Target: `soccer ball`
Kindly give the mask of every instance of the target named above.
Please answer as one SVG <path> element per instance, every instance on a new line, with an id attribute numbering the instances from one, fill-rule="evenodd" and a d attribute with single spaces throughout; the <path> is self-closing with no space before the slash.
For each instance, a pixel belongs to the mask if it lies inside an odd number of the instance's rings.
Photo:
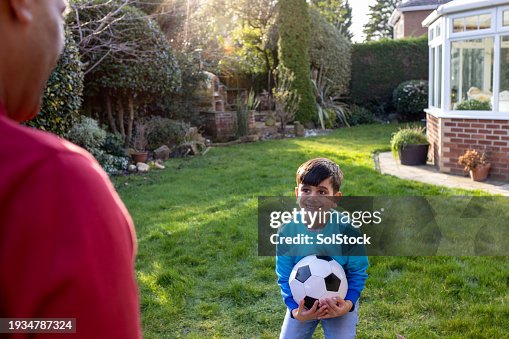
<path id="1" fill-rule="evenodd" d="M 294 299 L 299 305 L 302 299 L 304 299 L 305 308 L 311 309 L 315 301 L 320 299 L 340 296 L 341 298 L 345 298 L 348 288 L 346 275 L 341 265 L 332 258 L 327 256 L 322 256 L 310 255 L 300 260 L 294 267 L 289 278 L 289 284 Z"/>

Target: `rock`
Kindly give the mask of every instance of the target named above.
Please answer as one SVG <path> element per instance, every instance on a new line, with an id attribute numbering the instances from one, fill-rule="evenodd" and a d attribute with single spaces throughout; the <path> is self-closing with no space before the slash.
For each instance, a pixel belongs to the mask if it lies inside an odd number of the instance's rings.
<path id="1" fill-rule="evenodd" d="M 137 170 L 137 166 L 133 164 L 130 164 L 128 167 L 128 171 L 131 172 L 131 173 L 136 171 Z"/>
<path id="2" fill-rule="evenodd" d="M 148 172 L 150 168 L 151 167 L 147 164 L 139 162 L 140 163 L 137 163 L 136 167 L 139 173 L 140 172 Z"/>
<path id="3" fill-rule="evenodd" d="M 164 145 L 154 150 L 154 156 L 156 160 L 160 160 L 165 161 L 169 159 L 170 151 L 169 147 L 165 145 Z"/>
<path id="4" fill-rule="evenodd" d="M 256 134 L 252 134 L 247 136 L 248 142 L 255 142 L 260 140 L 260 135 Z"/>
<path id="5" fill-rule="evenodd" d="M 260 136 L 256 134 L 252 134 L 240 138 L 240 140 L 242 143 L 255 142 L 260 140 Z"/>
<path id="6" fill-rule="evenodd" d="M 160 169 L 165 169 L 165 166 L 157 162 L 155 162 L 154 165 L 155 168 Z"/>

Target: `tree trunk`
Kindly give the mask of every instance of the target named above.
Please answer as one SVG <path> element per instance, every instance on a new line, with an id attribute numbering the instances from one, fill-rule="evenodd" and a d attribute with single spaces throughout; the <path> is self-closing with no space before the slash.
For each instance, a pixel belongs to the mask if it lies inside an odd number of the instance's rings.
<path id="1" fill-rule="evenodd" d="M 112 109 L 111 98 L 109 94 L 109 92 L 106 96 L 106 107 L 110 129 L 113 133 L 118 133 L 118 132 L 113 115 Z"/>
<path id="2" fill-rule="evenodd" d="M 121 95 L 118 95 L 117 99 L 118 113 L 118 120 L 120 133 L 122 136 L 124 140 L 126 145 L 128 145 L 126 138 L 125 130 L 124 125 L 124 108 Z"/>
<path id="3" fill-rule="evenodd" d="M 271 92 L 271 68 L 270 61 L 267 50 L 263 50 L 264 57 L 267 71 L 268 81 L 268 86 L 267 90 L 270 94 Z"/>
<path id="4" fill-rule="evenodd" d="M 128 109 L 129 113 L 126 138 L 126 142 L 127 144 L 131 143 L 134 118 L 134 101 L 133 97 L 132 92 L 129 92 L 128 97 Z"/>

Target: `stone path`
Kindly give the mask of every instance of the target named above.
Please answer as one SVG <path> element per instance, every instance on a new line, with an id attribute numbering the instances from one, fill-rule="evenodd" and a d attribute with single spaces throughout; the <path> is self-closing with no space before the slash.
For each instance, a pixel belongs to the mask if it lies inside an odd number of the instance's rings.
<path id="1" fill-rule="evenodd" d="M 475 189 L 483 190 L 493 194 L 500 194 L 505 196 L 509 196 L 509 183 L 489 180 L 485 182 L 474 182 L 468 177 L 457 176 L 438 172 L 435 167 L 430 165 L 416 166 L 408 166 L 402 165 L 394 159 L 391 152 L 378 153 L 375 159 L 375 165 L 378 171 L 384 174 L 392 175 L 407 180 L 413 180 L 435 185 L 450 187 L 452 188 Z"/>

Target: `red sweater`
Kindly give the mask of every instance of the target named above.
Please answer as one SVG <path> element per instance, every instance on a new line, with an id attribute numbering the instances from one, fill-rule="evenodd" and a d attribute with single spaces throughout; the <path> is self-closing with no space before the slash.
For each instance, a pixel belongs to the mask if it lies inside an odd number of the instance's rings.
<path id="1" fill-rule="evenodd" d="M 0 103 L 0 318 L 76 318 L 76 335 L 66 335 L 75 338 L 141 338 L 138 293 L 134 273 L 135 231 L 130 217 L 107 176 L 92 156 L 82 149 L 54 135 L 19 125 L 8 118 L 4 108 Z M 26 338 L 34 334 L 14 334 L 11 338 Z M 34 337 L 55 337 L 55 334 L 39 334 Z"/>

